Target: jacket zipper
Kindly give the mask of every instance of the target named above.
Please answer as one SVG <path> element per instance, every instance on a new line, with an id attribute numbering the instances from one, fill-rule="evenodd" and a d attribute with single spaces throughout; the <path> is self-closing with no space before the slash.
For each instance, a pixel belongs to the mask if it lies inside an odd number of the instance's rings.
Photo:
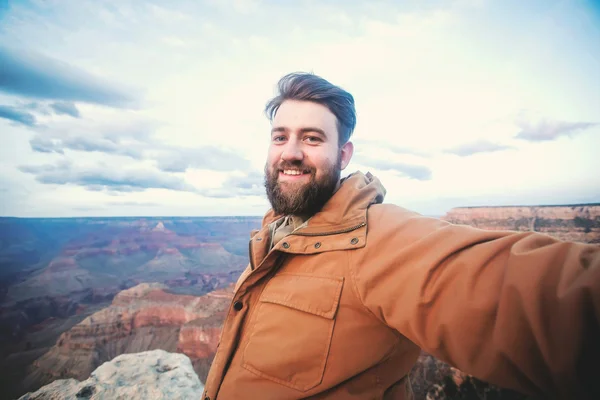
<path id="1" fill-rule="evenodd" d="M 253 258 L 253 253 L 252 242 L 252 238 L 249 242 L 249 259 L 252 272 L 255 268 Z"/>
<path id="2" fill-rule="evenodd" d="M 363 222 L 361 224 L 348 228 L 340 230 L 322 233 L 310 233 L 296 232 L 298 233 L 293 232 L 288 235 L 307 236 L 326 236 L 344 233 L 350 232 L 354 230 L 358 229 L 366 225 L 366 224 L 367 223 Z"/>

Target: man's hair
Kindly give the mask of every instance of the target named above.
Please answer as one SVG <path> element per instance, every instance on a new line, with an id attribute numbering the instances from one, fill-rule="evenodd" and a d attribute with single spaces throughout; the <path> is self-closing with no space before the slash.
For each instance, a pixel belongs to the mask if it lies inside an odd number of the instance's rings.
<path id="1" fill-rule="evenodd" d="M 337 117 L 337 127 L 338 131 L 339 147 L 346 143 L 350 138 L 356 126 L 356 113 L 354 99 L 350 93 L 320 77 L 311 73 L 291 73 L 282 77 L 278 83 L 278 95 L 269 101 L 265 108 L 265 112 L 268 118 L 272 121 L 282 103 L 287 100 L 311 101 L 325 106 Z"/>

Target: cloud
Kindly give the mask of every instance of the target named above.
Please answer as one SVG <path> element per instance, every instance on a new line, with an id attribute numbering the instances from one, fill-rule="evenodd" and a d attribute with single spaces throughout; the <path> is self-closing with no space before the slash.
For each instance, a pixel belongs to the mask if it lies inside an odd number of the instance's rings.
<path id="1" fill-rule="evenodd" d="M 0 118 L 2 118 L 15 122 L 28 126 L 34 126 L 36 123 L 36 119 L 34 115 L 30 113 L 11 106 L 0 105 Z"/>
<path id="2" fill-rule="evenodd" d="M 55 164 L 35 165 L 24 165 L 17 167 L 21 172 L 33 175 L 38 182 L 45 184 L 72 185 L 84 187 L 86 190 L 113 194 L 145 191 L 147 189 L 165 189 L 184 192 L 191 192 L 208 198 L 234 198 L 246 196 L 257 196 L 264 195 L 264 189 L 262 185 L 262 174 L 254 171 L 241 175 L 230 176 L 220 188 L 197 188 L 189 184 L 183 178 L 161 171 L 142 169 L 115 169 L 108 166 L 97 165 L 92 167 L 83 167 L 74 165 L 71 161 L 63 159 Z M 130 202 L 114 202 L 110 205 L 122 205 L 133 206 L 137 205 Z M 157 204 L 147 202 L 136 204 L 148 206 Z"/>
<path id="3" fill-rule="evenodd" d="M 487 153 L 506 150 L 514 149 L 513 146 L 504 145 L 495 143 L 485 140 L 480 140 L 469 143 L 466 143 L 453 148 L 448 149 L 444 152 L 457 155 L 461 157 L 464 157 L 479 153 Z"/>
<path id="4" fill-rule="evenodd" d="M 72 116 L 76 118 L 80 117 L 79 111 L 73 103 L 69 102 L 56 102 L 48 105 L 40 102 L 29 102 L 31 103 L 19 104 L 16 106 L 0 105 L 0 118 L 2 118 L 17 122 L 30 127 L 36 126 L 37 122 L 36 114 L 48 116 L 53 112 L 56 114 L 64 114 Z M 0 83 L 3 79 L 0 75 Z"/>
<path id="5" fill-rule="evenodd" d="M 107 121 L 98 122 L 82 119 L 58 121 L 49 126 L 37 130 L 36 134 L 30 141 L 31 149 L 36 152 L 65 154 L 65 150 L 84 152 L 96 152 L 129 157 L 135 160 L 144 160 L 155 162 L 158 169 L 164 172 L 184 172 L 190 168 L 206 169 L 217 171 L 247 171 L 251 168 L 249 160 L 235 151 L 230 149 L 214 146 L 188 147 L 168 145 L 153 136 L 155 130 L 158 124 L 147 120 Z M 43 108 L 38 103 L 37 108 Z"/>
<path id="6" fill-rule="evenodd" d="M 213 146 L 206 146 L 202 147 L 194 148 L 170 147 L 165 151 L 161 151 L 155 158 L 158 168 L 166 172 L 184 172 L 189 168 L 195 168 L 219 171 L 246 170 L 250 167 L 249 161 L 237 153 L 233 151 Z"/>
<path id="7" fill-rule="evenodd" d="M 88 185 L 84 185 L 88 191 L 97 192 L 104 192 L 110 195 L 120 195 L 124 193 L 143 192 L 146 188 L 135 186 L 119 185 L 111 186 L 110 188 L 105 185 L 99 184 L 92 184 Z"/>
<path id="8" fill-rule="evenodd" d="M 127 120 L 122 120 L 121 111 L 112 111 L 98 120 L 81 119 L 62 119 L 46 126 L 35 129 L 36 134 L 29 142 L 32 150 L 36 152 L 64 154 L 65 150 L 70 150 L 84 152 L 98 152 L 113 155 L 122 155 L 137 160 L 144 159 L 146 150 L 155 148 L 160 149 L 161 145 L 153 140 L 152 135 L 158 124 L 144 119 L 138 119 L 134 116 L 127 116 Z M 44 105 L 39 103 L 32 103 L 36 109 L 44 109 Z"/>
<path id="9" fill-rule="evenodd" d="M 111 154 L 128 156 L 134 159 L 141 159 L 143 158 L 141 150 L 133 147 L 121 145 L 120 143 L 116 143 L 101 137 L 83 137 L 72 137 L 64 139 L 62 143 L 64 147 L 73 150 L 92 152 L 96 151 Z"/>
<path id="10" fill-rule="evenodd" d="M 76 206 L 70 208 L 74 211 L 81 211 L 85 212 L 94 211 L 99 211 L 107 209 L 105 207 L 95 206 Z"/>
<path id="11" fill-rule="evenodd" d="M 385 160 L 380 160 L 357 154 L 355 157 L 356 162 L 362 165 L 383 171 L 391 171 L 408 178 L 423 181 L 432 179 L 432 173 L 431 169 L 425 166 Z"/>
<path id="12" fill-rule="evenodd" d="M 30 102 L 28 103 L 24 103 L 18 104 L 19 108 L 26 110 L 33 111 L 37 114 L 48 116 L 52 114 L 52 110 L 47 106 L 49 105 L 39 102 Z"/>
<path id="13" fill-rule="evenodd" d="M 101 136 L 75 136 L 63 138 L 49 137 L 42 133 L 35 136 L 30 140 L 30 146 L 33 151 L 47 153 L 55 153 L 64 154 L 64 149 L 88 152 L 100 152 L 108 154 L 127 156 L 139 160 L 143 158 L 142 149 L 131 146 L 126 146 Z"/>
<path id="14" fill-rule="evenodd" d="M 111 202 L 107 203 L 107 205 L 112 206 L 116 206 L 135 207 L 139 206 L 146 207 L 154 207 L 162 205 L 159 203 L 153 202 L 149 202 L 127 201 L 118 201 L 116 202 Z"/>
<path id="15" fill-rule="evenodd" d="M 429 157 L 432 155 L 428 153 L 423 151 L 412 148 L 405 147 L 392 144 L 389 144 L 385 145 L 384 143 L 383 147 L 385 147 L 389 150 L 399 155 L 404 154 L 413 155 L 421 157 Z"/>
<path id="16" fill-rule="evenodd" d="M 242 176 L 233 176 L 227 179 L 224 185 L 230 187 L 243 190 L 251 190 L 258 187 L 262 192 L 264 181 L 264 177 L 263 173 L 255 172 L 251 172 L 246 175 Z"/>
<path id="17" fill-rule="evenodd" d="M 37 135 L 29 141 L 32 150 L 36 152 L 47 153 L 55 153 L 64 154 L 63 148 L 62 144 L 58 143 L 54 140 Z"/>
<path id="18" fill-rule="evenodd" d="M 424 151 L 412 148 L 379 141 L 371 140 L 357 139 L 351 141 L 358 147 L 366 146 L 371 147 L 380 148 L 388 150 L 398 155 L 412 155 L 425 158 L 432 156 L 429 153 Z"/>
<path id="19" fill-rule="evenodd" d="M 79 118 L 80 117 L 80 113 L 74 103 L 70 102 L 55 102 L 50 105 L 50 106 L 54 111 L 57 114 L 62 114 L 71 116 L 75 118 Z"/>
<path id="20" fill-rule="evenodd" d="M 265 195 L 264 180 L 264 174 L 261 172 L 250 172 L 243 176 L 232 176 L 227 179 L 223 185 L 224 187 L 234 191 L 236 196 L 243 195 L 241 196 L 250 195 Z"/>
<path id="21" fill-rule="evenodd" d="M 8 93 L 32 98 L 68 101 L 78 101 L 120 108 L 129 108 L 135 106 L 136 100 L 131 94 L 131 90 L 126 90 L 61 61 L 31 51 L 17 50 L 0 47 L 0 65 L 2 65 L 2 73 L 0 77 L 0 91 Z"/>
<path id="22" fill-rule="evenodd" d="M 263 174 L 255 171 L 251 171 L 242 175 L 233 175 L 227 178 L 220 188 L 201 189 L 197 192 L 203 196 L 211 198 L 223 199 L 226 198 L 236 198 L 250 196 L 265 196 L 265 190 L 263 184 Z"/>
<path id="23" fill-rule="evenodd" d="M 535 122 L 529 121 L 522 117 L 517 119 L 516 124 L 521 130 L 516 136 L 516 138 L 536 142 L 554 140 L 561 136 L 566 136 L 570 137 L 580 133 L 587 129 L 598 125 L 598 123 L 588 122 L 569 122 L 543 119 Z"/>
<path id="24" fill-rule="evenodd" d="M 32 174 L 38 182 L 45 184 L 74 185 L 83 187 L 92 191 L 102 191 L 106 190 L 130 192 L 135 191 L 143 191 L 150 188 L 167 189 L 178 191 L 197 192 L 195 188 L 178 177 L 158 171 L 143 169 L 103 168 L 99 166 L 85 168 L 76 166 L 69 161 L 62 161 L 54 165 L 25 165 L 17 168 L 22 172 Z"/>
<path id="25" fill-rule="evenodd" d="M 62 160 L 53 165 L 54 164 L 32 165 L 22 165 L 17 168 L 22 172 L 33 174 L 37 174 L 42 173 L 45 171 L 66 170 L 72 167 L 72 163 L 70 161 Z"/>
<path id="26" fill-rule="evenodd" d="M 209 0 L 207 3 L 212 6 L 217 7 L 225 11 L 229 11 L 232 10 L 238 13 L 246 15 L 254 13 L 258 11 L 261 1 L 259 0 L 230 0 L 226 1 L 220 0 Z"/>
<path id="27" fill-rule="evenodd" d="M 126 156 L 136 160 L 152 160 L 156 162 L 158 168 L 164 172 L 184 172 L 189 168 L 205 169 L 219 171 L 247 170 L 250 166 L 249 161 L 235 152 L 212 146 L 207 146 L 198 148 L 168 147 L 149 138 L 145 141 L 135 141 L 125 144 L 111 135 L 70 136 L 59 138 L 40 133 L 30 140 L 31 149 L 37 152 L 64 154 L 64 149 L 86 152 L 99 152 L 107 154 Z"/>

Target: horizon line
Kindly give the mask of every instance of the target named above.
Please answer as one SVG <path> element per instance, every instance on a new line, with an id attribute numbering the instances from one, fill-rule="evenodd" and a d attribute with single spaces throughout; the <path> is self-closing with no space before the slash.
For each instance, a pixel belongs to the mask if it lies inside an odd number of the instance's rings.
<path id="1" fill-rule="evenodd" d="M 260 215 L 189 215 L 185 216 L 169 215 L 156 216 L 140 215 L 114 216 L 57 216 L 31 217 L 9 216 L 0 216 L 0 219 L 86 219 L 115 219 L 119 218 L 124 219 L 144 219 L 179 218 L 210 218 L 214 219 L 221 218 L 263 218 L 264 214 Z M 462 206 L 454 207 L 447 211 L 446 213 L 456 209 L 494 208 L 539 207 L 572 207 L 595 206 L 600 206 L 600 202 L 596 202 L 592 203 L 553 204 L 527 205 L 500 205 L 492 206 L 488 205 L 476 206 Z M 422 214 L 423 216 L 434 217 L 439 217 L 444 215 L 438 215 Z"/>

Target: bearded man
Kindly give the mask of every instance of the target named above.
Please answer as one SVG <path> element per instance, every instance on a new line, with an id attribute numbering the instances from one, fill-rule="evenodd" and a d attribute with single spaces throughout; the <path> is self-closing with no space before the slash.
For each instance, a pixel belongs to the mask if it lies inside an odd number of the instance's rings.
<path id="1" fill-rule="evenodd" d="M 266 112 L 272 123 L 271 140 L 265 170 L 265 186 L 272 208 L 264 217 L 261 230 L 251 232 L 249 265 L 236 284 L 234 297 L 224 325 L 219 347 L 205 385 L 204 399 L 411 399 L 412 395 L 408 375 L 422 349 L 461 370 L 496 385 L 547 398 L 600 399 L 600 369 L 594 366 L 600 358 L 600 247 L 591 245 L 565 242 L 534 232 L 486 231 L 429 218 L 384 202 L 385 189 L 376 177 L 358 172 L 340 180 L 340 172 L 349 164 L 354 148 L 349 140 L 357 122 L 353 95 L 313 74 L 290 74 L 279 80 L 279 94 L 267 104 Z"/>

